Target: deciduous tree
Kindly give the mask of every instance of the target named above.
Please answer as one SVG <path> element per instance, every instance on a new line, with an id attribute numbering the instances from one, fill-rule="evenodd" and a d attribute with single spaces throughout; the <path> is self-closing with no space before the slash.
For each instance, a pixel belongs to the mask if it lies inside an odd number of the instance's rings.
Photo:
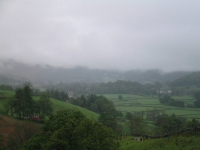
<path id="1" fill-rule="evenodd" d="M 50 116 L 53 112 L 53 110 L 52 103 L 51 103 L 49 95 L 46 93 L 42 93 L 39 100 L 38 100 L 37 104 L 39 108 L 39 112 L 40 112 L 42 118 L 44 118 L 46 116 Z"/>
<path id="2" fill-rule="evenodd" d="M 113 131 L 113 130 L 96 121 L 87 119 L 86 118 L 80 111 L 68 110 L 63 110 L 65 111 L 60 111 L 55 115 L 54 115 L 47 121 L 43 127 L 43 131 L 42 133 L 35 136 L 24 145 L 24 149 L 28 150 L 35 149 L 39 150 L 42 149 L 66 150 L 93 150 L 91 149 L 100 150 L 104 149 L 107 150 L 113 150 L 118 149 L 119 145 L 118 140 L 117 142 L 117 137 Z"/>
<path id="3" fill-rule="evenodd" d="M 98 118 L 99 122 L 100 122 L 108 127 L 109 127 L 111 128 L 115 131 L 117 127 L 117 123 L 115 119 L 110 113 L 104 112 L 102 114 L 101 112 L 99 119 Z"/>

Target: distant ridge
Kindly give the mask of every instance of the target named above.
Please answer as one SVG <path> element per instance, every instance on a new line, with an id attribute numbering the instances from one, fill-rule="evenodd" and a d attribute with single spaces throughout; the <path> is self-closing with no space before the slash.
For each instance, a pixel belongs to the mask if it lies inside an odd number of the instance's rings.
<path id="1" fill-rule="evenodd" d="M 183 77 L 181 77 L 172 82 L 171 81 L 171 86 L 191 86 L 196 85 L 194 86 L 200 87 L 200 71 L 198 72 L 194 72 Z"/>
<path id="2" fill-rule="evenodd" d="M 1 66 L 0 71 L 0 84 L 4 83 L 4 84 L 8 83 L 28 81 L 31 82 L 36 82 L 51 83 L 53 84 L 61 82 L 65 83 L 80 82 L 86 82 L 90 83 L 95 82 L 113 82 L 118 80 L 131 81 L 135 81 L 141 83 L 153 83 L 157 81 L 161 82 L 172 81 L 174 80 L 192 73 L 193 72 L 183 71 L 178 71 L 169 73 L 165 73 L 159 70 L 149 70 L 143 71 L 139 70 L 121 71 L 109 70 L 89 69 L 85 67 L 66 68 L 60 67 L 55 67 L 47 65 L 29 65 L 13 61 L 4 61 L 0 66 Z"/>

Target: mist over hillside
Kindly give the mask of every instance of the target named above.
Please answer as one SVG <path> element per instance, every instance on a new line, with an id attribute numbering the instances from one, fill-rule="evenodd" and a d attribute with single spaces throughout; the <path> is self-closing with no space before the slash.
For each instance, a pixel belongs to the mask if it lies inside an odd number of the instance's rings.
<path id="1" fill-rule="evenodd" d="M 23 81 L 47 83 L 55 84 L 61 82 L 65 83 L 80 82 L 86 82 L 90 83 L 97 82 L 113 82 L 118 80 L 133 81 L 139 82 L 142 83 L 153 83 L 157 81 L 161 82 L 172 81 L 179 78 L 189 74 L 192 72 L 186 71 L 178 71 L 174 72 L 166 73 L 160 70 L 148 70 L 144 71 L 140 70 L 120 71 L 114 70 L 105 70 L 93 69 L 89 69 L 85 67 L 65 68 L 59 67 L 55 67 L 48 65 L 29 65 L 22 63 L 21 63 L 14 61 L 5 61 L 1 63 L 0 82 L 6 84 L 4 83 L 9 83 L 9 81 L 12 83 L 19 82 L 19 83 Z"/>

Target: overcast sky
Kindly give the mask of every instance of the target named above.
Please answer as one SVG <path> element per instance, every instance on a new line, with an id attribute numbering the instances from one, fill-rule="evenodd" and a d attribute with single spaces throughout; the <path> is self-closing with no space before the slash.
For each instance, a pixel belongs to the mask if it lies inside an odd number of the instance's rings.
<path id="1" fill-rule="evenodd" d="M 135 69 L 160 69 L 165 71 L 186 70 L 200 70 L 200 0 L 0 0 L 0 60 L 11 59 L 30 64 L 47 64 L 55 66 L 73 67 L 74 66 L 85 66 L 90 68 L 128 70 Z"/>

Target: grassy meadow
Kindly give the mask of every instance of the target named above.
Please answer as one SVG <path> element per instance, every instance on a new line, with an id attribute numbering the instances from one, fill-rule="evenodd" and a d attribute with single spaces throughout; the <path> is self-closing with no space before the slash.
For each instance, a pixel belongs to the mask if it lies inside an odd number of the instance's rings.
<path id="1" fill-rule="evenodd" d="M 183 108 L 171 106 L 168 106 L 160 104 L 159 99 L 158 97 L 154 96 L 155 97 L 147 96 L 139 96 L 128 94 L 121 94 L 123 98 L 123 100 L 119 100 L 118 98 L 119 94 L 104 94 L 105 97 L 114 102 L 114 104 L 117 110 L 119 110 L 123 112 L 129 112 L 146 111 L 156 109 L 160 110 L 164 110 L 166 114 L 173 114 L 173 113 L 179 116 L 181 116 L 186 118 L 189 120 L 193 118 L 200 119 L 200 109 L 198 108 Z M 195 101 L 193 97 L 187 96 L 179 96 L 181 97 L 175 96 L 177 97 L 172 97 L 176 100 L 184 101 L 186 105 L 187 104 L 193 104 L 194 100 Z"/>
<path id="2" fill-rule="evenodd" d="M 59 111 L 57 110 L 70 109 L 76 109 L 80 111 L 89 118 L 91 119 L 98 120 L 99 114 L 96 113 L 81 107 L 65 102 L 59 101 L 51 98 L 52 104 L 53 104 L 54 112 Z"/>
<path id="3" fill-rule="evenodd" d="M 177 136 L 165 138 L 157 139 L 148 139 L 144 141 L 135 141 L 135 138 L 131 136 L 127 136 L 129 137 L 123 138 L 120 142 L 120 146 L 119 150 L 199 150 L 200 148 L 200 142 L 199 144 L 200 137 L 198 136 L 192 136 L 186 137 L 188 136 Z"/>

